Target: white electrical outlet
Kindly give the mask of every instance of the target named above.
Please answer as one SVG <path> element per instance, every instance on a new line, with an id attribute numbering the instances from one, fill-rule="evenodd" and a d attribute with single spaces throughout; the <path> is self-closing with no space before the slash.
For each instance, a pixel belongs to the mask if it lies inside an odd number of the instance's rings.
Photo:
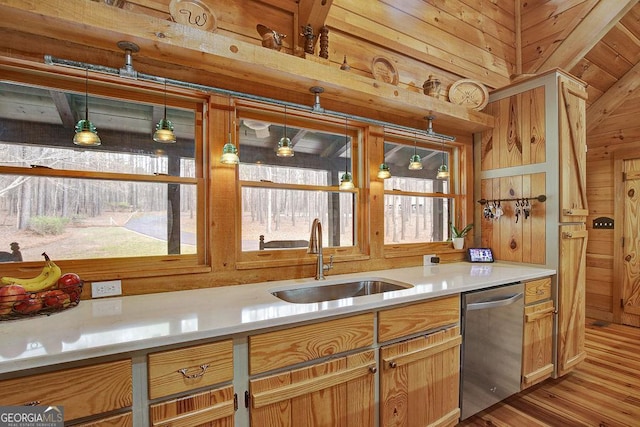
<path id="1" fill-rule="evenodd" d="M 428 255 L 424 255 L 423 258 L 423 265 L 426 266 L 437 265 L 431 261 L 431 258 L 437 256 L 434 254 L 430 254 Z"/>
<path id="2" fill-rule="evenodd" d="M 105 297 L 112 296 L 117 296 L 122 294 L 121 280 L 113 280 L 111 281 L 92 282 L 92 297 L 95 298 Z"/>

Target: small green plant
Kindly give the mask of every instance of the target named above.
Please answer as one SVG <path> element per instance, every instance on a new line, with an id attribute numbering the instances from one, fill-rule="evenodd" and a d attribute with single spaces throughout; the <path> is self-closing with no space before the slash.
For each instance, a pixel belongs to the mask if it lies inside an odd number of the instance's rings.
<path id="1" fill-rule="evenodd" d="M 473 227 L 474 225 L 473 223 L 469 224 L 460 230 L 452 223 L 451 224 L 451 230 L 452 238 L 460 238 L 465 237 L 468 233 Z"/>
<path id="2" fill-rule="evenodd" d="M 33 216 L 29 221 L 29 229 L 36 233 L 40 235 L 58 235 L 63 233 L 65 228 L 69 221 L 69 219 L 64 217 L 38 216 Z"/>

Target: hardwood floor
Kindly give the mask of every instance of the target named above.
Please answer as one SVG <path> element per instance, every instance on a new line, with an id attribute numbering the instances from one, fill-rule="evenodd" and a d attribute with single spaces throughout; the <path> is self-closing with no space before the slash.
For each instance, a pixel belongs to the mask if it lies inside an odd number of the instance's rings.
<path id="1" fill-rule="evenodd" d="M 564 427 L 583 426 L 640 426 L 640 329 L 591 320 L 587 322 L 586 337 L 587 359 L 575 371 L 560 379 L 546 381 L 512 397 L 462 422 L 457 426 L 512 426 L 517 427 L 560 426 Z"/>

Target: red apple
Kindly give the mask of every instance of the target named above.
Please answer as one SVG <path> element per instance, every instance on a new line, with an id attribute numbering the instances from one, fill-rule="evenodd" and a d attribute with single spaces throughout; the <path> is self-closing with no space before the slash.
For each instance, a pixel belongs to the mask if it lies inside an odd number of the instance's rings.
<path id="1" fill-rule="evenodd" d="M 5 315 L 11 313 L 14 306 L 17 303 L 24 300 L 28 298 L 26 291 L 21 285 L 12 284 L 0 287 L 0 315 Z"/>
<path id="2" fill-rule="evenodd" d="M 38 297 L 42 300 L 45 307 L 56 308 L 63 308 L 68 307 L 71 301 L 69 295 L 61 290 L 57 289 L 55 290 L 51 290 L 39 293 Z"/>
<path id="3" fill-rule="evenodd" d="M 43 308 L 43 303 L 41 299 L 36 296 L 36 294 L 30 294 L 30 297 L 14 305 L 14 310 L 19 313 L 26 314 L 33 313 L 38 311 Z"/>
<path id="4" fill-rule="evenodd" d="M 81 294 L 83 283 L 81 279 L 77 274 L 73 273 L 64 273 L 58 280 L 58 289 L 69 295 L 70 301 L 74 302 L 78 302 Z"/>

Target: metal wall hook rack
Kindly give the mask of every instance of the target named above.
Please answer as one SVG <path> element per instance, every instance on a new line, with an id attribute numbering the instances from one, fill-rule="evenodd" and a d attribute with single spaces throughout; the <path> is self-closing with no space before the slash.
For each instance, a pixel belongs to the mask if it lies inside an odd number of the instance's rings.
<path id="1" fill-rule="evenodd" d="M 536 200 L 539 202 L 545 202 L 547 198 L 546 195 L 540 195 L 536 197 L 523 198 L 519 198 L 493 199 L 490 200 L 484 198 L 477 201 L 479 204 L 483 205 L 494 202 L 502 202 L 515 201 L 517 202 L 526 200 L 531 201 Z"/>

